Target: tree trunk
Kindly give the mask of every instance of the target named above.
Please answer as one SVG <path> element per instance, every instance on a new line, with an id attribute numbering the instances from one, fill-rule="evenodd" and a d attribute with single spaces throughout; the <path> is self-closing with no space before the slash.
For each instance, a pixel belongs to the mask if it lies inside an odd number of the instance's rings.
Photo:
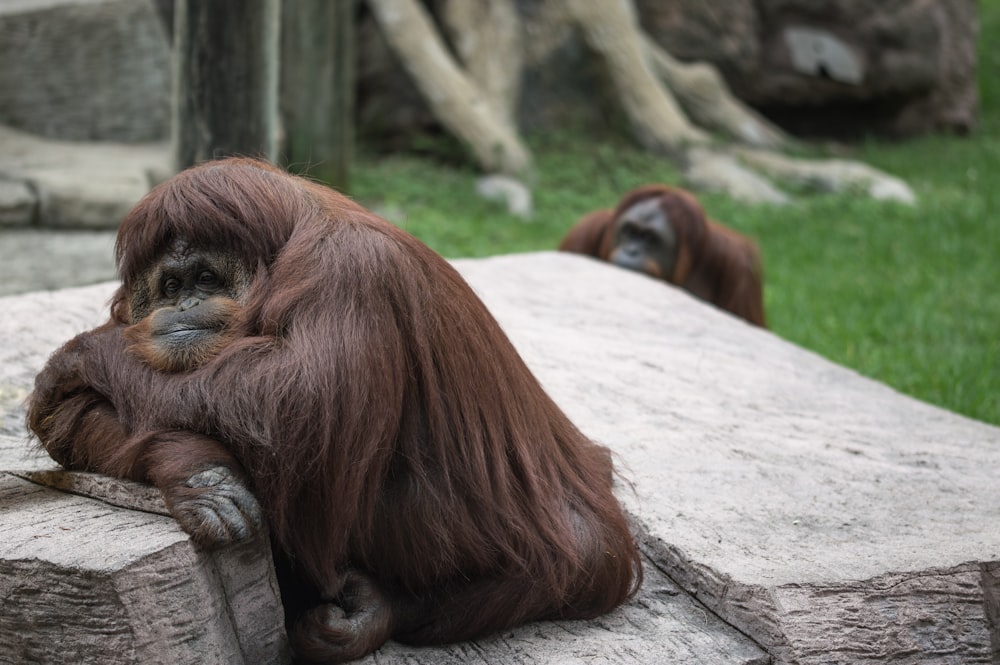
<path id="1" fill-rule="evenodd" d="M 644 33 L 642 39 L 644 52 L 655 73 L 676 96 L 684 110 L 699 126 L 718 131 L 739 142 L 759 147 L 780 148 L 787 146 L 791 141 L 784 132 L 744 104 L 730 92 L 724 80 L 714 67 L 706 63 L 682 63 L 671 56 Z"/>
<path id="2" fill-rule="evenodd" d="M 438 120 L 469 147 L 481 167 L 490 172 L 500 172 L 523 179 L 531 175 L 531 157 L 516 131 L 491 104 L 490 100 L 453 60 L 423 7 L 415 0 L 367 0 L 388 42 L 408 71 Z"/>
<path id="3" fill-rule="evenodd" d="M 250 155 L 273 161 L 276 157 L 280 0 L 178 0 L 175 9 L 174 37 L 176 58 L 173 100 L 173 137 L 175 166 L 178 170 L 206 160 L 231 155 Z"/>
<path id="4" fill-rule="evenodd" d="M 353 149 L 354 53 L 354 18 L 355 0 L 284 0 L 282 4 L 281 77 L 281 108 L 284 133 L 283 163 L 291 171 L 310 176 L 342 190 L 349 189 L 349 169 Z"/>
<path id="5" fill-rule="evenodd" d="M 666 153 L 684 169 L 687 181 L 696 188 L 721 191 L 741 200 L 782 204 L 790 198 L 764 176 L 795 181 L 826 190 L 859 189 L 874 197 L 913 203 L 915 194 L 900 180 L 865 165 L 852 162 L 797 160 L 762 148 L 783 149 L 794 143 L 786 134 L 734 97 L 715 68 L 703 63 L 686 64 L 675 60 L 641 31 L 632 0 L 543 0 L 543 15 L 558 27 L 568 24 L 580 30 L 586 43 L 604 60 L 637 140 L 650 150 Z M 524 35 L 513 0 L 448 0 L 442 9 L 456 49 L 468 71 L 456 63 L 418 0 L 367 0 L 390 45 L 404 64 L 439 121 L 469 146 L 481 168 L 521 177 L 530 171 L 530 154 L 521 142 L 513 119 L 521 61 L 519 41 Z M 711 136 L 691 122 L 723 134 L 738 145 L 712 145 Z"/>
<path id="6" fill-rule="evenodd" d="M 502 115 L 502 120 L 512 127 L 516 126 L 515 114 L 520 95 L 520 82 L 523 65 L 523 34 L 520 17 L 512 0 L 479 0 L 473 3 L 466 0 L 448 0 L 444 5 L 443 18 L 450 41 L 470 78 L 475 81 L 493 109 Z"/>
<path id="7" fill-rule="evenodd" d="M 851 160 L 833 159 L 814 160 L 798 159 L 770 151 L 738 147 L 732 152 L 745 163 L 766 174 L 823 192 L 834 192 L 854 189 L 863 192 L 874 199 L 895 201 L 908 204 L 916 204 L 916 197 L 911 188 L 902 180 L 865 164 Z"/>
<path id="8" fill-rule="evenodd" d="M 624 109 L 629 118 L 638 141 L 649 149 L 678 155 L 688 146 L 709 143 L 708 135 L 691 124 L 668 89 L 661 84 L 654 74 L 643 49 L 643 40 L 632 4 L 611 0 L 552 0 L 563 2 L 568 13 L 580 28 L 588 45 L 604 58 Z"/>

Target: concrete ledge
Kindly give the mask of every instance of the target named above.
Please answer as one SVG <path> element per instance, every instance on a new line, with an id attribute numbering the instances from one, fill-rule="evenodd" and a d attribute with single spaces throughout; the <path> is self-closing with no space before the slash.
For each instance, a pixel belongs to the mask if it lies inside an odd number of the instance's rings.
<path id="1" fill-rule="evenodd" d="M 891 662 L 910 663 L 991 663 L 1000 657 L 1000 494 L 995 477 L 1000 455 L 1000 430 L 913 400 L 701 303 L 667 285 L 579 256 L 546 253 L 454 262 L 497 317 L 543 385 L 586 433 L 614 449 L 624 481 L 619 489 L 648 557 L 646 586 L 634 603 L 596 621 L 534 624 L 472 644 L 418 650 L 387 644 L 370 662 L 578 662 L 596 658 L 612 662 L 767 663 Z M 74 333 L 102 322 L 113 283 L 1 299 L 0 348 L 0 468 L 45 468 L 52 463 L 25 453 L 21 401 L 48 353 Z M 57 525 L 50 522 L 34 526 L 36 545 Z M 0 501 L 1 524 L 8 524 L 9 503 Z M 8 565 L 12 555 L 0 544 L 0 565 Z M 44 579 L 15 583 L 39 588 Z M 0 622 L 11 620 L 4 602 Z M 0 661 L 10 657 L 0 641 Z"/>
<path id="2" fill-rule="evenodd" d="M 0 297 L 45 289 L 55 289 L 97 283 L 115 279 L 114 247 L 116 230 L 90 231 L 60 231 L 33 229 L 0 230 Z"/>
<path id="3" fill-rule="evenodd" d="M 172 175 L 171 157 L 168 142 L 129 144 L 105 142 L 84 143 L 44 138 L 0 125 L 0 227 L 39 226 L 53 228 L 88 229 L 114 229 L 138 200 L 154 186 Z"/>

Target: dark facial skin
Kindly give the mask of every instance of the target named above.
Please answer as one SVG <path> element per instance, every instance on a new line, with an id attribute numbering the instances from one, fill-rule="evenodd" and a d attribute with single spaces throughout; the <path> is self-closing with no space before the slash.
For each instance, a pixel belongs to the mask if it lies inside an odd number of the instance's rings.
<path id="1" fill-rule="evenodd" d="M 130 315 L 133 323 L 126 334 L 133 343 L 132 348 L 154 367 L 166 371 L 185 371 L 195 368 L 217 353 L 229 340 L 232 321 L 239 312 L 249 289 L 250 276 L 245 266 L 237 260 L 220 252 L 190 248 L 181 242 L 166 252 L 144 275 L 136 286 L 131 299 Z"/>
<path id="2" fill-rule="evenodd" d="M 659 204 L 659 198 L 651 198 L 638 202 L 623 212 L 616 222 L 615 235 L 615 246 L 609 257 L 609 261 L 621 267 L 645 273 L 654 277 L 668 280 L 672 274 L 677 258 L 677 241 L 676 234 L 666 214 Z"/>

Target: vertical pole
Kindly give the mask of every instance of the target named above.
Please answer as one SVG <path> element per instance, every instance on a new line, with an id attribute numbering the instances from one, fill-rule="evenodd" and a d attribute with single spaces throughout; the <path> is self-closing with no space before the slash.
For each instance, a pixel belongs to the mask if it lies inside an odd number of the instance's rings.
<path id="1" fill-rule="evenodd" d="M 290 171 L 307 174 L 339 189 L 347 189 L 349 185 L 349 168 L 353 153 L 353 120 L 355 65 L 354 36 L 356 0 L 284 0 L 282 10 L 281 79 L 281 110 L 285 139 L 282 161 Z"/>
<path id="2" fill-rule="evenodd" d="M 242 155 L 259 157 L 273 162 L 277 156 L 279 39 L 280 35 L 280 0 L 178 0 L 175 7 L 174 40 L 173 144 L 176 168 L 181 169 L 206 160 L 231 155 Z"/>

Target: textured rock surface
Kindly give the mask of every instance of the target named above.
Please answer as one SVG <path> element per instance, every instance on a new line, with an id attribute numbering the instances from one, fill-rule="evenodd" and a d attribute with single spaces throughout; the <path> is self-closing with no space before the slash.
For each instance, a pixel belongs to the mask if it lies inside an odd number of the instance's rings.
<path id="1" fill-rule="evenodd" d="M 855 136 L 867 131 L 907 134 L 943 130 L 966 132 L 974 127 L 978 111 L 975 44 L 978 28 L 976 0 L 840 0 L 834 3 L 811 0 L 758 0 L 753 3 L 733 3 L 722 0 L 679 0 L 667 3 L 656 0 L 635 0 L 645 29 L 666 49 L 683 60 L 705 60 L 719 67 L 736 93 L 751 104 L 767 109 L 779 122 L 795 130 L 824 135 L 843 133 Z"/>
<path id="2" fill-rule="evenodd" d="M 95 286 L 12 296 L 0 300 L 1 306 L 8 307 L 0 319 L 0 469 L 27 469 L 52 467 L 52 462 L 45 456 L 40 457 L 24 445 L 24 403 L 33 385 L 33 378 L 53 351 L 70 338 L 105 321 L 108 315 L 107 305 L 116 285 L 111 283 L 103 283 Z"/>
<path id="3" fill-rule="evenodd" d="M 3 0 L 0 7 L 0 123 L 45 136 L 70 140 L 137 141 L 161 140 L 169 136 L 170 50 L 167 32 L 152 0 Z"/>
<path id="4" fill-rule="evenodd" d="M 289 661 L 268 547 L 263 540 L 213 553 L 197 550 L 161 506 L 156 513 L 119 508 L 99 500 L 59 492 L 10 474 L 0 474 L 0 663 L 73 663 L 103 665 L 118 663 L 248 663 L 275 664 Z M 94 496 L 101 497 L 100 480 L 90 482 L 86 490 Z M 140 507 L 150 508 L 146 489 L 139 487 Z"/>
<path id="5" fill-rule="evenodd" d="M 0 230 L 0 297 L 33 291 L 91 284 L 114 279 L 116 275 L 113 252 L 116 230 L 41 230 L 20 228 Z"/>
<path id="6" fill-rule="evenodd" d="M 146 144 L 84 143 L 47 139 L 6 127 L 0 127 L 0 205 L 0 218 L 7 226 L 28 225 L 81 229 L 116 228 L 129 209 L 154 185 L 172 175 L 169 148 L 164 142 Z"/>
<path id="7" fill-rule="evenodd" d="M 623 480 L 619 492 L 636 524 L 648 561 L 646 586 L 634 603 L 594 622 L 538 623 L 473 643 L 417 651 L 389 643 L 371 662 L 587 662 L 765 663 L 893 662 L 910 663 L 991 663 L 1000 644 L 1000 491 L 994 477 L 1000 457 L 1000 430 L 911 399 L 705 305 L 664 284 L 578 256 L 546 253 L 454 262 L 494 313 L 545 387 L 585 432 L 614 450 Z M 0 413 L 6 414 L 0 440 L 0 468 L 45 468 L 52 463 L 25 455 L 21 400 L 48 353 L 73 333 L 101 322 L 113 283 L 0 299 L 5 318 L 0 319 Z M 7 524 L 8 503 L 0 501 L 0 524 Z"/>
<path id="8" fill-rule="evenodd" d="M 585 432 L 615 450 L 633 490 L 622 495 L 643 527 L 646 551 L 674 580 L 768 649 L 779 662 L 989 662 L 1000 634 L 985 612 L 999 597 L 995 578 L 984 574 L 1000 561 L 1000 490 L 994 474 L 1000 459 L 1000 430 L 911 399 L 697 302 L 678 290 L 599 264 L 560 256 L 499 258 L 461 263 L 464 275 L 476 286 L 548 389 Z"/>

